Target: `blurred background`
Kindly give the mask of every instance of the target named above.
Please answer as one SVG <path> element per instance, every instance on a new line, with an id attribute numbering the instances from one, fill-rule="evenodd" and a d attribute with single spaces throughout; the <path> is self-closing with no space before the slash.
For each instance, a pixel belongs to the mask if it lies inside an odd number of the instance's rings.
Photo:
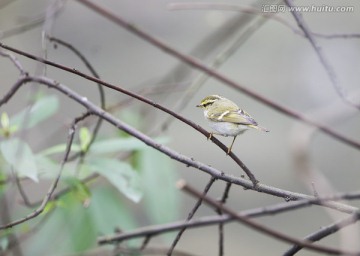
<path id="1" fill-rule="evenodd" d="M 185 64 L 97 14 L 76 1 L 2 1 L 0 3 L 0 33 L 1 43 L 84 72 L 89 73 L 83 63 L 68 49 L 43 39 L 43 33 L 63 40 L 75 47 L 88 59 L 103 80 L 144 96 L 176 112 L 209 130 L 201 110 L 194 107 L 207 95 L 218 94 L 231 99 L 255 118 L 260 125 L 269 129 L 270 133 L 250 131 L 236 139 L 233 150 L 262 183 L 283 189 L 306 194 L 314 194 L 313 186 L 320 193 L 348 192 L 358 190 L 360 183 L 358 150 L 283 114 L 246 95 L 211 78 L 202 77 L 202 73 Z M 184 1 L 93 0 L 98 4 L 182 52 L 198 59 L 245 87 L 281 105 L 298 112 L 354 140 L 359 141 L 360 119 L 357 109 L 343 102 L 309 41 L 293 30 L 300 31 L 291 12 L 265 12 L 275 3 L 285 6 L 283 2 L 266 1 L 195 1 L 186 9 L 179 8 Z M 134 202 L 117 190 L 112 183 L 101 177 L 89 186 L 91 197 L 90 207 L 86 208 L 69 198 L 50 215 L 39 231 L 27 237 L 21 245 L 22 255 L 84 255 L 94 253 L 100 256 L 107 247 L 97 247 L 96 236 L 112 234 L 117 226 L 125 231 L 145 226 L 185 219 L 196 201 L 174 188 L 176 180 L 182 178 L 201 191 L 211 177 L 198 170 L 173 161 L 150 150 L 146 152 L 132 152 L 132 158 L 125 161 L 134 163 L 138 158 L 144 160 L 133 165 L 143 175 L 144 182 L 151 180 L 150 186 L 140 190 L 144 196 L 139 202 Z M 165 141 L 166 145 L 179 152 L 235 176 L 243 175 L 243 171 L 214 144 L 192 128 L 150 106 L 104 87 L 107 107 L 113 107 L 113 114 L 152 137 Z M 26 133 L 25 139 L 35 153 L 65 142 L 69 125 L 74 117 L 84 112 L 83 108 L 63 95 L 39 85 L 30 84 L 18 92 L 0 111 L 12 116 L 28 106 L 36 94 L 55 95 L 59 101 L 59 109 L 55 114 Z M 337 76 L 338 83 L 348 97 L 355 102 L 359 102 L 360 37 L 327 38 L 315 35 L 316 40 Z M 354 7 L 351 12 L 319 11 L 302 13 L 305 21 L 312 32 L 324 35 L 359 34 L 360 6 L 358 1 L 298 1 L 296 6 L 337 6 Z M 258 219 L 261 223 L 295 237 L 301 238 L 345 216 L 316 206 Z M 290 246 L 236 223 L 230 223 L 225 226 L 225 255 L 281 255 Z M 16 55 L 26 71 L 31 74 L 44 75 L 59 81 L 99 105 L 99 95 L 96 85 L 79 77 Z M 197 255 L 218 255 L 217 225 L 212 227 L 187 230 L 176 248 Z M 238 211 L 266 206 L 285 201 L 284 199 L 232 186 L 227 205 Z M 8 184 L 2 186 L 1 197 L 6 197 L 12 220 L 26 215 L 30 210 L 20 204 L 18 192 Z M 9 60 L 0 57 L 0 95 L 4 95 L 18 78 L 19 72 Z M 42 178 L 39 183 L 25 181 L 24 186 L 30 198 L 36 201 L 44 196 L 52 179 Z M 323 240 L 320 245 L 345 246 L 349 249 L 360 250 L 359 244 L 353 241 L 345 241 L 341 231 Z M 124 136 L 104 122 L 97 139 L 102 140 Z M 157 237 L 149 244 L 168 248 L 177 233 Z M 37 219 L 12 230 L 17 237 L 41 221 Z M 221 197 L 225 184 L 217 181 L 208 194 L 216 198 Z M 203 205 L 194 217 L 214 215 L 214 211 Z M 159 194 L 150 194 L 156 183 L 169 198 L 159 198 Z M 344 229 L 356 237 L 359 225 Z M 4 250 L 8 235 L 0 232 Z M 227 146 L 233 138 L 218 137 Z M 319 255 L 305 250 L 298 255 Z M 93 127 L 95 119 L 90 119 L 86 125 Z M 359 203 L 352 200 L 351 205 L 359 207 Z M 75 243 L 74 236 L 83 238 Z M 200 10 L 194 4 L 204 4 Z M 83 226 L 93 226 L 91 232 Z M 90 232 L 94 237 L 85 238 Z M 115 155 L 123 157 L 127 152 Z M 67 186 L 63 181 L 59 188 Z M 157 159 L 156 163 L 145 161 Z M 62 159 L 60 154 L 53 159 Z"/>

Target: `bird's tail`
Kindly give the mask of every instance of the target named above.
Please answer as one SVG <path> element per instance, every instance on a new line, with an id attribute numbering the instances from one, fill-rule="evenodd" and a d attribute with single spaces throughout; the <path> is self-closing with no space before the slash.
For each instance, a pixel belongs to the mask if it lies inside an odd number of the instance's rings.
<path id="1" fill-rule="evenodd" d="M 255 125 L 249 125 L 250 127 L 264 132 L 268 132 L 271 131 L 263 127 Z"/>

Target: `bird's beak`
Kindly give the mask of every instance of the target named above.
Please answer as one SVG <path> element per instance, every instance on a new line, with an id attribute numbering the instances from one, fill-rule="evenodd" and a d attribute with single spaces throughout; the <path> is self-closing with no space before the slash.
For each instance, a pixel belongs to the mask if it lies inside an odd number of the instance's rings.
<path id="1" fill-rule="evenodd" d="M 196 107 L 201 107 L 201 105 L 196 105 Z"/>

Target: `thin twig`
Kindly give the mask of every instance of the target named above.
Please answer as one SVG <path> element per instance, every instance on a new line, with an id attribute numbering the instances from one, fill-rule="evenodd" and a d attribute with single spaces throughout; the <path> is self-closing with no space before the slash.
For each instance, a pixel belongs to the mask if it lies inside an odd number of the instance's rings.
<path id="1" fill-rule="evenodd" d="M 89 70 L 92 75 L 97 78 L 100 79 L 100 76 L 93 66 L 81 52 L 75 47 L 69 43 L 66 42 L 60 39 L 53 37 L 48 37 L 49 41 L 57 43 L 71 50 L 85 65 Z M 101 108 L 105 109 L 105 95 L 103 87 L 98 82 L 98 87 L 100 98 L 100 104 Z"/>
<path id="2" fill-rule="evenodd" d="M 143 241 L 140 247 L 140 251 L 141 249 L 143 251 L 149 243 L 152 237 L 153 236 L 146 236 Z"/>
<path id="3" fill-rule="evenodd" d="M 26 73 L 24 69 L 21 64 L 16 57 L 11 54 L 8 53 L 1 50 L 0 51 L 0 55 L 2 56 L 10 59 L 18 70 L 19 70 L 21 76 L 26 75 Z"/>
<path id="4" fill-rule="evenodd" d="M 224 254 L 224 227 L 223 222 L 220 222 L 218 227 L 219 231 L 219 256 L 223 256 Z M 227 182 L 223 195 L 220 201 L 219 201 L 221 205 L 225 204 L 230 190 L 231 184 L 230 182 Z M 223 214 L 220 208 L 216 210 L 219 215 L 221 215 Z"/>
<path id="5" fill-rule="evenodd" d="M 327 39 L 358 39 L 360 38 L 360 34 L 354 33 L 346 34 L 348 33 L 337 33 L 326 35 L 325 34 L 313 33 L 315 35 L 319 37 L 321 37 Z"/>
<path id="6" fill-rule="evenodd" d="M 172 244 L 167 253 L 168 256 L 172 255 L 172 253 L 181 237 L 183 233 L 186 229 L 186 227 L 183 227 L 178 233 Z M 202 203 L 202 198 L 199 198 L 198 200 L 191 211 L 190 211 L 186 220 L 185 219 L 185 223 L 190 221 Z M 206 195 L 216 179 L 213 177 L 211 177 L 211 178 L 205 187 L 202 193 L 205 195 Z"/>
<path id="7" fill-rule="evenodd" d="M 224 206 L 219 203 L 215 200 L 199 192 L 192 187 L 186 184 L 182 179 L 177 185 L 181 189 L 196 198 L 202 198 L 206 203 L 215 208 L 220 208 L 224 212 L 230 215 L 243 224 L 260 232 L 271 236 L 276 239 L 292 244 L 296 244 L 305 247 L 310 250 L 326 253 L 333 255 L 360 255 L 360 252 L 353 252 L 349 251 L 339 250 L 335 248 L 325 246 L 312 244 L 312 243 L 294 238 L 258 223 L 244 216 L 239 214 L 231 209 Z"/>
<path id="8" fill-rule="evenodd" d="M 23 200 L 23 202 L 27 207 L 32 208 L 36 206 L 35 204 L 31 203 L 31 202 L 28 197 L 22 186 L 20 179 L 16 174 L 15 177 L 15 181 L 20 194 Z"/>

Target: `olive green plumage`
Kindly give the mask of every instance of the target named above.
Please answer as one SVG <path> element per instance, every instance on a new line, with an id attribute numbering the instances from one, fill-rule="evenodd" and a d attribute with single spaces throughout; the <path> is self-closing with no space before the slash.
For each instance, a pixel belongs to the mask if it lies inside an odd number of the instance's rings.
<path id="1" fill-rule="evenodd" d="M 228 149 L 227 153 L 229 154 L 237 135 L 241 134 L 250 128 L 256 129 L 261 131 L 268 132 L 269 130 L 258 125 L 258 123 L 246 112 L 238 107 L 235 103 L 230 100 L 218 95 L 211 95 L 204 98 L 197 107 L 201 107 L 204 111 L 204 115 L 205 119 L 209 122 L 210 127 L 216 131 L 216 132 L 210 134 L 210 138 L 214 134 L 225 136 L 230 136 L 234 137 L 231 145 Z"/>

